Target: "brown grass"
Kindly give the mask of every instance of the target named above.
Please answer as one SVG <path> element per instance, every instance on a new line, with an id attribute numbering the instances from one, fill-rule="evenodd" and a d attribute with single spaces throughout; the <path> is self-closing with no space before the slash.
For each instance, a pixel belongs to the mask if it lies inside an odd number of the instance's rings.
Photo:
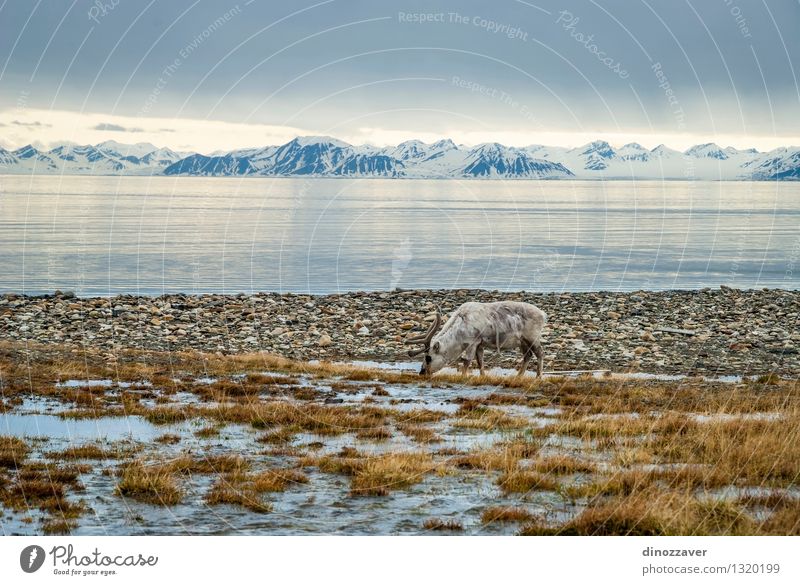
<path id="1" fill-rule="evenodd" d="M 385 441 L 393 437 L 391 430 L 385 427 L 374 427 L 372 428 L 367 428 L 359 430 L 356 434 L 357 438 L 365 440 L 378 441 Z"/>
<path id="2" fill-rule="evenodd" d="M 294 485 L 305 484 L 309 481 L 308 476 L 301 471 L 296 469 L 271 469 L 255 474 L 252 478 L 252 488 L 256 493 L 271 492 L 282 492 Z"/>
<path id="3" fill-rule="evenodd" d="M 577 516 L 559 526 L 549 526 L 536 522 L 526 525 L 519 534 L 528 535 L 730 535 L 755 534 L 756 527 L 751 518 L 740 508 L 730 502 L 714 500 L 702 501 L 695 498 L 689 491 L 668 491 L 650 488 L 634 494 L 599 501 L 589 506 Z"/>
<path id="4" fill-rule="evenodd" d="M 116 487 L 116 493 L 121 496 L 133 498 L 146 503 L 169 506 L 178 504 L 182 498 L 182 494 L 172 474 L 162 466 L 147 465 L 139 461 L 125 465 L 122 469 L 121 476 Z"/>
<path id="5" fill-rule="evenodd" d="M 423 522 L 423 528 L 427 530 L 438 531 L 463 531 L 463 526 L 461 522 L 453 519 L 447 520 L 436 518 L 429 518 Z"/>
<path id="6" fill-rule="evenodd" d="M 530 425 L 529 421 L 525 418 L 518 416 L 511 415 L 499 410 L 487 407 L 478 407 L 465 410 L 460 409 L 458 418 L 454 419 L 452 424 L 455 427 L 475 429 L 486 431 L 516 429 L 524 428 Z"/>
<path id="7" fill-rule="evenodd" d="M 199 438 L 207 438 L 218 437 L 220 433 L 220 426 L 210 425 L 202 428 L 194 432 L 194 435 Z"/>
<path id="8" fill-rule="evenodd" d="M 421 425 L 409 424 L 398 424 L 397 427 L 402 433 L 418 443 L 423 443 L 428 444 L 442 441 L 440 436 L 432 429 Z"/>
<path id="9" fill-rule="evenodd" d="M 47 456 L 52 459 L 61 460 L 78 460 L 82 459 L 99 460 L 117 459 L 127 457 L 133 454 L 137 450 L 129 446 L 115 446 L 109 449 L 95 443 L 88 443 L 80 445 L 73 446 L 60 451 L 48 453 Z"/>
<path id="10" fill-rule="evenodd" d="M 16 468 L 21 466 L 27 457 L 30 451 L 30 447 L 22 440 L 15 437 L 7 436 L 0 436 L 0 467 L 7 468 Z"/>
<path id="11" fill-rule="evenodd" d="M 489 524 L 495 522 L 528 522 L 534 520 L 537 516 L 524 508 L 518 507 L 513 507 L 493 506 L 485 509 L 482 513 L 481 518 L 482 524 Z"/>
<path id="12" fill-rule="evenodd" d="M 242 506 L 252 511 L 260 513 L 268 513 L 272 511 L 272 505 L 261 500 L 260 494 L 243 487 L 236 481 L 231 482 L 230 478 L 220 478 L 212 487 L 206 495 L 205 502 L 209 505 L 215 505 L 226 504 Z"/>
<path id="13" fill-rule="evenodd" d="M 498 486 L 506 493 L 527 493 L 531 491 L 538 490 L 550 491 L 558 490 L 559 484 L 556 480 L 548 476 L 532 470 L 516 469 L 502 473 L 497 482 Z"/>
<path id="14" fill-rule="evenodd" d="M 295 429 L 287 427 L 282 427 L 258 437 L 256 441 L 263 443 L 278 444 L 285 445 L 290 443 L 294 440 L 296 433 Z"/>
<path id="15" fill-rule="evenodd" d="M 193 474 L 220 473 L 241 472 L 247 470 L 250 466 L 250 462 L 240 455 L 226 454 L 215 455 L 195 456 L 185 455 L 169 461 L 158 464 L 157 467 L 167 473 Z"/>
<path id="16" fill-rule="evenodd" d="M 46 535 L 69 535 L 76 526 L 77 528 L 77 522 L 72 521 L 61 518 L 52 518 L 50 519 L 46 519 L 42 524 L 42 532 Z"/>
<path id="17" fill-rule="evenodd" d="M 420 482 L 426 474 L 436 471 L 437 467 L 429 453 L 389 453 L 367 459 L 357 469 L 351 483 L 351 492 L 355 495 L 387 495 L 390 490 L 404 488 Z"/>
<path id="18" fill-rule="evenodd" d="M 453 455 L 448 463 L 456 468 L 487 471 L 514 471 L 521 459 L 528 459 L 535 456 L 539 450 L 539 445 L 525 437 L 521 437 L 499 443 L 489 448 L 478 449 L 465 453 Z"/>

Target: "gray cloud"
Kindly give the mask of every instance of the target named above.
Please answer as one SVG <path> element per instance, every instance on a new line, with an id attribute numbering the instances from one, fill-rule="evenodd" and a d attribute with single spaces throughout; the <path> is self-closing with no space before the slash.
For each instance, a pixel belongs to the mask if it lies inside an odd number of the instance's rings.
<path id="1" fill-rule="evenodd" d="M 44 124 L 38 121 L 34 122 L 24 122 L 16 120 L 12 120 L 11 124 L 24 127 L 53 127 L 49 124 Z"/>
<path id="2" fill-rule="evenodd" d="M 137 133 L 145 131 L 141 128 L 127 128 L 117 124 L 109 123 L 99 123 L 90 129 L 99 131 L 120 132 Z"/>
<path id="3" fill-rule="evenodd" d="M 87 18 L 86 10 L 70 10 L 70 3 L 7 2 L 0 20 L 0 54 L 9 58 L 0 86 L 0 100 L 13 104 L 24 91 L 31 107 L 139 116 L 148 103 L 147 115 L 170 118 L 176 115 L 201 119 L 299 125 L 320 133 L 350 135 L 362 126 L 429 131 L 447 135 L 449 129 L 476 126 L 498 130 L 583 130 L 761 134 L 800 134 L 798 78 L 800 4 L 795 0 L 757 0 L 661 2 L 622 0 L 508 0 L 490 3 L 478 0 L 362 0 L 293 4 L 228 0 L 195 4 L 192 0 L 153 3 L 121 2 L 97 24 Z M 55 105 L 51 96 L 64 79 Z M 474 87 L 487 87 L 491 92 L 475 92 Z"/>

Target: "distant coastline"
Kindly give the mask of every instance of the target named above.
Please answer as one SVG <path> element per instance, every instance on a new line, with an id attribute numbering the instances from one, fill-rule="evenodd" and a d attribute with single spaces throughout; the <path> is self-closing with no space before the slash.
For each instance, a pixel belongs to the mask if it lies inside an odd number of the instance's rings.
<path id="1" fill-rule="evenodd" d="M 696 145 L 682 152 L 662 145 L 649 150 L 634 142 L 616 148 L 600 140 L 575 148 L 544 146 L 510 147 L 495 142 L 469 147 L 445 139 L 433 143 L 411 140 L 392 146 L 352 145 L 330 137 L 298 137 L 282 145 L 241 149 L 207 155 L 160 148 L 148 143 L 126 144 L 108 141 L 94 145 L 62 144 L 49 150 L 42 150 L 30 145 L 11 151 L 0 148 L 0 174 L 17 175 L 149 176 L 195 176 L 319 178 L 466 179 L 502 180 L 637 180 L 786 181 L 800 180 L 800 147 L 781 147 L 765 153 L 750 149 L 723 148 L 713 143 Z"/>

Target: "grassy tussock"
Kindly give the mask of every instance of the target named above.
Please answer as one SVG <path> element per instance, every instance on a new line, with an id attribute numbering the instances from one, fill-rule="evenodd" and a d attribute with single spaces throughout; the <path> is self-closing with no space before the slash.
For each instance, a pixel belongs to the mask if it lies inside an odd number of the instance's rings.
<path id="1" fill-rule="evenodd" d="M 464 529 L 462 523 L 454 519 L 447 520 L 436 518 L 430 518 L 424 521 L 423 526 L 424 530 L 439 531 L 463 531 Z"/>
<path id="2" fill-rule="evenodd" d="M 258 513 L 268 513 L 272 511 L 272 505 L 263 501 L 258 493 L 245 489 L 237 482 L 230 482 L 227 478 L 222 478 L 214 484 L 205 497 L 206 504 L 211 505 L 219 505 L 224 504 L 241 506 Z"/>
<path id="3" fill-rule="evenodd" d="M 69 447 L 61 451 L 48 453 L 47 456 L 52 459 L 61 460 L 79 460 L 83 459 L 94 460 L 100 460 L 119 459 L 132 455 L 136 450 L 130 447 L 116 446 L 112 448 L 107 448 L 95 443 L 87 443 L 85 444 Z"/>
<path id="4" fill-rule="evenodd" d="M 426 474 L 436 471 L 437 467 L 429 453 L 389 453 L 364 460 L 355 473 L 351 483 L 351 492 L 355 495 L 387 495 L 390 490 L 408 487 L 422 481 Z"/>
<path id="5" fill-rule="evenodd" d="M 7 468 L 16 468 L 22 465 L 30 452 L 30 448 L 25 441 L 12 436 L 0 436 L 0 467 Z"/>
<path id="6" fill-rule="evenodd" d="M 291 487 L 306 483 L 310 480 L 302 471 L 295 469 L 283 469 L 273 468 L 254 473 L 246 473 L 239 470 L 224 474 L 215 482 L 204 498 L 208 505 L 228 504 L 241 506 L 259 513 L 269 513 L 272 509 L 272 505 L 261 498 L 263 493 L 282 492 Z"/>
<path id="7" fill-rule="evenodd" d="M 356 437 L 363 440 L 378 441 L 385 441 L 393 437 L 391 429 L 384 427 L 374 427 L 359 430 L 356 434 Z"/>
<path id="8" fill-rule="evenodd" d="M 594 473 L 597 469 L 596 464 L 567 455 L 555 455 L 533 461 L 532 468 L 537 471 L 544 474 L 566 475 L 580 473 Z"/>
<path id="9" fill-rule="evenodd" d="M 116 486 L 116 493 L 123 497 L 129 497 L 146 503 L 167 506 L 177 505 L 181 500 L 183 495 L 171 471 L 163 466 L 155 465 L 147 465 L 139 460 L 123 466 L 119 480 Z"/>
<path id="10" fill-rule="evenodd" d="M 558 490 L 559 486 L 558 481 L 548 475 L 542 474 L 536 471 L 524 469 L 514 469 L 503 473 L 497 480 L 497 485 L 506 493 L 527 493 L 533 491 L 553 491 Z"/>
<path id="11" fill-rule="evenodd" d="M 496 522 L 529 522 L 538 517 L 526 509 L 521 507 L 513 507 L 493 506 L 485 509 L 481 515 L 481 520 L 483 524 L 490 524 Z"/>
<path id="12" fill-rule="evenodd" d="M 576 517 L 559 526 L 549 526 L 536 522 L 524 526 L 520 533 L 524 535 L 636 535 L 644 536 L 661 535 L 734 535 L 753 534 L 756 528 L 751 519 L 733 503 L 721 501 L 699 501 L 686 492 L 648 490 L 637 495 L 606 500 L 587 508 Z"/>
<path id="13" fill-rule="evenodd" d="M 424 426 L 415 424 L 402 423 L 397 425 L 397 429 L 412 440 L 418 443 L 428 444 L 442 441 L 441 438 L 434 430 Z"/>
<path id="14" fill-rule="evenodd" d="M 459 409 L 458 416 L 452 423 L 454 427 L 474 429 L 487 431 L 498 430 L 519 429 L 524 428 L 530 425 L 527 419 L 519 416 L 511 415 L 500 410 L 487 407 L 478 407 L 465 410 Z"/>
<path id="15" fill-rule="evenodd" d="M 732 420 L 714 420 L 687 426 L 682 432 L 672 431 L 663 432 L 649 441 L 647 446 L 660 458 L 665 461 L 700 464 L 713 466 L 727 477 L 731 483 L 744 481 L 761 484 L 793 485 L 800 479 L 800 413 L 792 411 L 779 418 L 771 420 L 736 419 Z"/>
<path id="16" fill-rule="evenodd" d="M 301 471 L 296 469 L 271 469 L 255 474 L 252 478 L 252 488 L 256 493 L 271 492 L 283 492 L 289 487 L 295 486 L 301 484 L 305 484 L 309 482 L 308 476 Z"/>

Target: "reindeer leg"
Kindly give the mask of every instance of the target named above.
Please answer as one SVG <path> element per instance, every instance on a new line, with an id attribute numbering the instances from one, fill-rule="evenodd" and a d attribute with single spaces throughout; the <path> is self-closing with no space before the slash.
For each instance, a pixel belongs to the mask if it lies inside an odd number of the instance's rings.
<path id="1" fill-rule="evenodd" d="M 518 371 L 517 375 L 520 376 L 524 375 L 531 360 L 534 352 L 533 345 L 532 343 L 526 340 L 522 340 L 521 347 L 523 351 L 523 359 Z"/>
<path id="2" fill-rule="evenodd" d="M 484 357 L 483 351 L 484 352 L 483 344 L 479 344 L 476 349 L 476 353 L 475 355 L 477 363 L 481 376 L 485 375 L 483 356 Z"/>
<path id="3" fill-rule="evenodd" d="M 537 377 L 541 377 L 543 372 L 543 350 L 540 342 L 536 341 L 532 347 L 534 352 L 537 358 Z"/>
<path id="4" fill-rule="evenodd" d="M 476 352 L 480 342 L 476 342 L 466 348 L 461 359 L 463 364 L 463 368 L 462 373 L 464 375 L 470 374 L 470 366 L 473 360 L 476 356 Z"/>

